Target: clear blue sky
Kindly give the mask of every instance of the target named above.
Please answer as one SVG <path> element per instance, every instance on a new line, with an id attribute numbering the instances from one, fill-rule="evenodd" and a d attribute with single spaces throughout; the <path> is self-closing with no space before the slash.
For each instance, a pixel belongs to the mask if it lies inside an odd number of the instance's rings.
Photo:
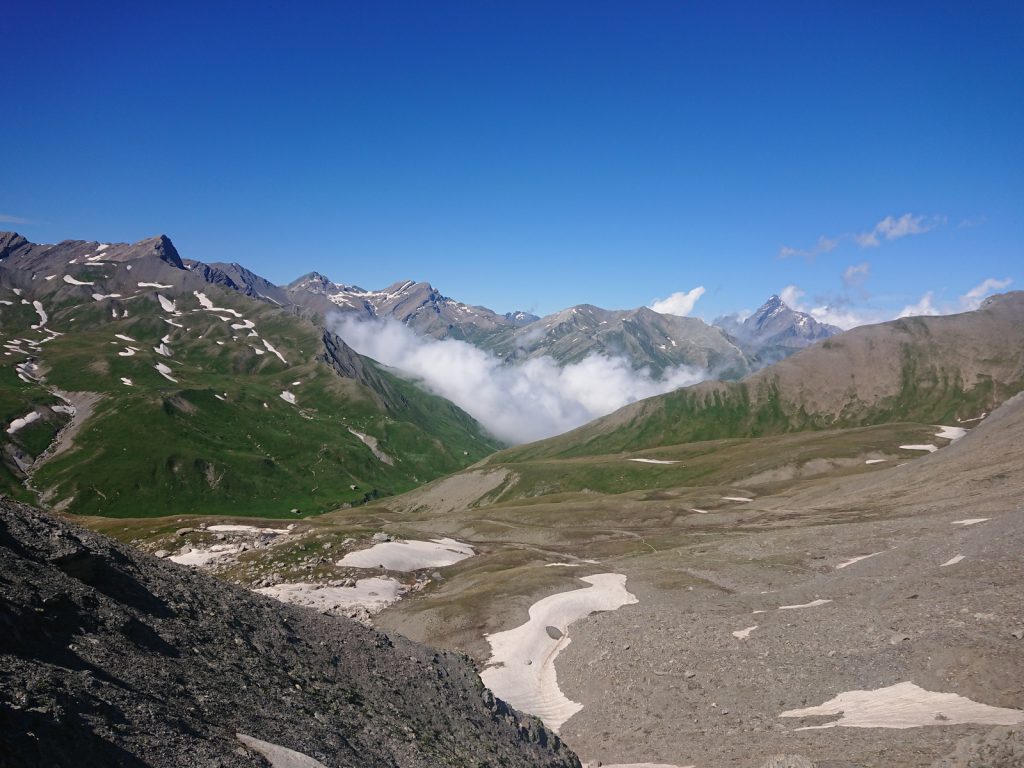
<path id="1" fill-rule="evenodd" d="M 523 308 L 545 313 L 579 302 L 627 308 L 704 285 L 693 313 L 707 318 L 757 304 L 790 284 L 804 290 L 803 304 L 882 317 L 914 302 L 949 310 L 970 301 L 958 298 L 987 279 L 1024 284 L 1024 4 L 918 2 L 697 3 L 693 2 L 442 2 L 66 3 L 14 0 L 4 6 L 3 119 L 0 123 L 0 226 L 46 243 L 61 239 L 131 240 L 166 232 L 186 257 L 239 262 L 280 283 L 313 269 L 371 289 L 404 278 L 428 280 L 448 295 L 502 311 Z"/>

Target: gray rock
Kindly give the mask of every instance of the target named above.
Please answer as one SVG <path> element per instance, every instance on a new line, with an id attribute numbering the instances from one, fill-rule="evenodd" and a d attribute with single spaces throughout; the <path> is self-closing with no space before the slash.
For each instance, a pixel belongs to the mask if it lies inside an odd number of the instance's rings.
<path id="1" fill-rule="evenodd" d="M 551 638 L 557 640 L 561 638 L 563 634 L 559 629 L 553 626 L 549 625 L 545 627 L 546 634 Z"/>
<path id="2" fill-rule="evenodd" d="M 167 550 L 161 549 L 154 552 L 154 556 L 158 558 L 164 558 L 168 557 L 171 553 Z"/>

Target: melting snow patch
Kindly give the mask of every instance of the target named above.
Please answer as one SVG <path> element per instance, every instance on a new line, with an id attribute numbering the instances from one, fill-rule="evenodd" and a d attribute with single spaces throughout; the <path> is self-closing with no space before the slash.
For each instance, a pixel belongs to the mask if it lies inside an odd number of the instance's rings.
<path id="1" fill-rule="evenodd" d="M 48 323 L 48 317 L 41 302 L 37 300 L 32 302 L 33 306 L 37 313 L 40 319 L 38 325 L 31 326 L 34 329 L 40 329 Z"/>
<path id="2" fill-rule="evenodd" d="M 847 567 L 863 560 L 882 554 L 882 551 L 870 554 L 851 558 L 835 566 L 837 570 L 846 568 Z"/>
<path id="3" fill-rule="evenodd" d="M 121 294 L 114 293 L 112 294 L 107 294 L 93 293 L 92 298 L 96 301 L 102 301 L 109 298 L 121 298 Z"/>
<path id="4" fill-rule="evenodd" d="M 968 526 L 978 524 L 989 520 L 992 518 L 970 518 L 972 519 L 967 519 L 952 521 L 951 524 L 955 525 Z"/>
<path id="5" fill-rule="evenodd" d="M 911 444 L 909 445 L 900 445 L 899 448 L 905 450 L 911 450 L 933 452 L 938 450 L 938 447 L 932 444 Z"/>
<path id="6" fill-rule="evenodd" d="M 690 512 L 691 511 L 695 513 L 702 514 L 708 514 L 710 513 L 706 510 L 695 508 L 691 508 Z"/>
<path id="7" fill-rule="evenodd" d="M 348 431 L 355 436 L 368 447 L 377 459 L 383 463 L 393 466 L 394 462 L 392 457 L 380 450 L 378 440 L 374 437 L 368 435 L 357 431 L 349 427 Z"/>
<path id="8" fill-rule="evenodd" d="M 260 740 L 242 733 L 236 733 L 236 738 L 246 746 L 262 755 L 269 763 L 272 768 L 328 768 L 323 763 L 305 754 L 273 743 Z"/>
<path id="9" fill-rule="evenodd" d="M 886 459 L 870 459 L 865 461 L 865 465 L 870 465 L 874 464 L 883 463 L 887 461 Z"/>
<path id="10" fill-rule="evenodd" d="M 169 367 L 162 363 L 157 363 L 154 367 L 163 377 L 170 381 L 174 383 L 178 383 L 176 379 L 170 376 L 171 370 Z"/>
<path id="11" fill-rule="evenodd" d="M 125 357 L 129 357 L 135 355 L 137 350 L 132 347 L 126 347 L 123 351 L 118 353 L 118 356 Z"/>
<path id="12" fill-rule="evenodd" d="M 367 549 L 348 553 L 336 564 L 343 567 L 372 568 L 383 567 L 388 570 L 408 572 L 424 568 L 440 567 L 454 564 L 475 554 L 473 547 L 449 538 L 441 538 L 428 541 L 406 540 L 379 543 Z"/>
<path id="13" fill-rule="evenodd" d="M 291 404 L 296 404 L 296 397 L 292 392 L 285 390 L 279 394 L 281 399 Z"/>
<path id="14" fill-rule="evenodd" d="M 153 348 L 156 353 L 166 357 L 171 357 L 173 353 L 169 347 L 163 342 L 161 342 L 160 346 Z"/>
<path id="15" fill-rule="evenodd" d="M 184 328 L 184 326 L 168 318 L 164 317 L 163 320 L 169 324 L 175 327 L 180 328 Z M 127 311 L 124 315 L 127 316 Z"/>
<path id="16" fill-rule="evenodd" d="M 80 286 L 91 286 L 95 283 L 88 281 L 80 281 L 68 275 L 64 275 L 63 278 L 64 282 L 71 285 Z"/>
<path id="17" fill-rule="evenodd" d="M 754 499 L 751 498 L 734 496 L 726 496 L 721 498 L 724 500 L 738 502 L 750 502 Z"/>
<path id="18" fill-rule="evenodd" d="M 169 299 L 161 294 L 156 294 L 161 307 L 165 312 L 174 313 L 176 312 L 176 305 L 175 301 Z"/>
<path id="19" fill-rule="evenodd" d="M 250 329 L 255 327 L 253 321 L 246 319 L 239 323 L 233 323 L 230 328 L 237 330 Z"/>
<path id="20" fill-rule="evenodd" d="M 269 534 L 274 535 L 286 535 L 290 533 L 290 529 L 263 528 L 251 525 L 231 524 L 208 525 L 205 530 L 214 532 L 235 533 Z"/>
<path id="21" fill-rule="evenodd" d="M 172 289 L 174 285 L 167 285 L 154 282 L 138 282 L 137 285 L 141 288 L 149 288 L 168 289 Z"/>
<path id="22" fill-rule="evenodd" d="M 953 442 L 960 439 L 967 433 L 966 429 L 960 427 L 936 425 L 941 430 L 934 436 L 947 439 Z"/>
<path id="23" fill-rule="evenodd" d="M 238 311 L 226 308 L 216 307 L 206 295 L 206 294 L 195 290 L 194 293 L 203 308 L 209 311 L 220 312 L 231 315 L 237 318 L 241 318 L 243 316 Z M 231 318 L 222 318 L 223 320 L 227 321 Z"/>
<path id="24" fill-rule="evenodd" d="M 230 555 L 240 551 L 240 547 L 235 545 L 217 544 L 207 549 L 193 548 L 182 554 L 173 555 L 168 558 L 179 564 L 200 567 L 206 566 Z"/>
<path id="25" fill-rule="evenodd" d="M 556 734 L 561 725 L 584 706 L 567 698 L 559 688 L 554 663 L 557 656 L 571 641 L 568 632 L 570 624 L 595 612 L 615 610 L 622 606 L 639 602 L 637 598 L 625 589 L 626 575 L 606 573 L 581 578 L 591 586 L 548 596 L 534 603 L 529 610 L 529 621 L 513 629 L 487 635 L 492 654 L 487 667 L 481 674 L 482 681 L 498 696 L 516 708 L 539 717 Z"/>
<path id="26" fill-rule="evenodd" d="M 732 635 L 738 639 L 743 640 L 747 639 L 752 632 L 757 629 L 759 625 L 755 625 L 744 629 L 732 632 Z"/>
<path id="27" fill-rule="evenodd" d="M 115 334 L 115 338 L 117 338 L 127 342 L 135 342 L 136 340 L 129 336 L 122 334 Z"/>
<path id="28" fill-rule="evenodd" d="M 265 339 L 263 339 L 263 343 L 267 351 L 277 356 L 281 361 L 283 363 L 287 364 L 287 362 L 281 353 L 275 348 Z"/>
<path id="29" fill-rule="evenodd" d="M 644 458 L 632 458 L 628 460 L 630 461 L 639 463 L 656 464 L 661 464 L 663 465 L 680 463 L 675 460 L 664 460 Z"/>
<path id="30" fill-rule="evenodd" d="M 7 434 L 13 434 L 32 423 L 36 421 L 40 418 L 40 413 L 33 411 L 23 417 L 14 419 L 6 430 Z"/>
<path id="31" fill-rule="evenodd" d="M 805 604 L 779 606 L 778 610 L 787 610 L 808 608 L 821 606 L 832 602 L 832 599 L 817 599 Z"/>
<path id="32" fill-rule="evenodd" d="M 957 564 L 966 558 L 962 555 L 957 555 L 952 558 L 939 566 L 944 567 L 951 566 Z"/>
<path id="33" fill-rule="evenodd" d="M 363 609 L 370 615 L 378 613 L 389 605 L 397 601 L 406 590 L 398 580 L 388 577 L 373 577 L 357 580 L 355 587 L 328 586 L 310 583 L 284 583 L 254 590 L 285 603 L 296 604 L 324 612 L 343 615 L 353 609 Z"/>
<path id="34" fill-rule="evenodd" d="M 1012 725 L 1024 723 L 1024 711 L 985 705 L 953 693 L 941 693 L 928 691 L 908 681 L 875 690 L 855 690 L 842 693 L 819 706 L 782 712 L 779 717 L 807 717 L 829 715 L 842 715 L 837 721 L 815 726 L 807 726 L 798 730 L 821 729 L 839 726 L 847 727 L 904 729 L 913 727 L 973 723 L 992 725 Z"/>
<path id="35" fill-rule="evenodd" d="M 125 377 L 121 377 L 121 381 L 124 385 L 128 386 L 132 386 L 133 382 L 131 378 Z"/>

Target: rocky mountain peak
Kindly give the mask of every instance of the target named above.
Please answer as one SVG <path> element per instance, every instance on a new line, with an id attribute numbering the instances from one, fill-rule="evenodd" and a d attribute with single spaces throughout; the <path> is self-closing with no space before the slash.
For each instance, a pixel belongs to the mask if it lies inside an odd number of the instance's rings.
<path id="1" fill-rule="evenodd" d="M 0 259 L 4 259 L 16 251 L 30 244 L 24 237 L 17 233 L 12 231 L 0 232 Z"/>

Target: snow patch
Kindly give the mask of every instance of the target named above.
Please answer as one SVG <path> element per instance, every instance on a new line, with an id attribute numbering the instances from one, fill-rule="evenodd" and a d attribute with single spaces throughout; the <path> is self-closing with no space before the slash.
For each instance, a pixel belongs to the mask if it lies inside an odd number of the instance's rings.
<path id="1" fill-rule="evenodd" d="M 968 519 L 964 519 L 950 522 L 955 525 L 965 526 L 964 527 L 977 524 L 991 520 L 991 518 L 972 518 Z"/>
<path id="2" fill-rule="evenodd" d="M 63 278 L 64 282 L 70 285 L 79 286 L 90 286 L 94 285 L 94 282 L 88 281 L 80 281 L 74 278 L 69 275 L 64 275 Z"/>
<path id="3" fill-rule="evenodd" d="M 13 420 L 6 430 L 7 434 L 13 434 L 32 423 L 36 421 L 40 418 L 40 413 L 33 411 L 22 417 Z"/>
<path id="4" fill-rule="evenodd" d="M 965 556 L 961 555 L 956 555 L 949 560 L 940 565 L 939 567 L 946 567 L 951 566 L 957 564 L 965 559 Z"/>
<path id="5" fill-rule="evenodd" d="M 138 282 L 137 285 L 141 288 L 171 289 L 175 286 L 152 282 Z"/>
<path id="6" fill-rule="evenodd" d="M 496 695 L 516 708 L 537 716 L 556 734 L 564 723 L 584 706 L 567 698 L 559 688 L 554 662 L 557 656 L 571 641 L 568 631 L 571 624 L 595 612 L 615 610 L 624 605 L 638 603 L 637 598 L 625 589 L 626 575 L 605 572 L 580 579 L 592 586 L 548 596 L 534 603 L 529 610 L 529 620 L 516 628 L 486 636 L 492 651 L 487 667 L 481 674 L 481 679 Z"/>
<path id="7" fill-rule="evenodd" d="M 176 313 L 176 302 L 160 294 L 156 294 L 161 307 L 165 312 L 172 313 Z"/>
<path id="8" fill-rule="evenodd" d="M 406 590 L 398 580 L 388 577 L 374 577 L 358 580 L 354 587 L 336 587 L 310 583 L 284 583 L 254 590 L 285 603 L 305 606 L 322 612 L 342 615 L 354 609 L 362 609 L 371 615 L 378 613 L 399 599 Z"/>
<path id="9" fill-rule="evenodd" d="M 831 715 L 842 715 L 837 721 L 815 726 L 806 726 L 797 730 L 821 729 L 839 727 L 904 729 L 913 727 L 975 723 L 990 725 L 1013 725 L 1024 723 L 1024 711 L 984 705 L 957 694 L 930 692 L 908 681 L 875 690 L 855 690 L 842 693 L 819 706 L 782 712 L 779 717 L 807 717 Z"/>
<path id="10" fill-rule="evenodd" d="M 833 602 L 831 599 L 817 599 L 803 605 L 802 604 L 779 606 L 778 610 L 789 610 L 816 607 Z"/>
<path id="11" fill-rule="evenodd" d="M 291 391 L 285 390 L 280 393 L 279 397 L 283 400 L 291 404 L 296 405 L 296 397 Z"/>
<path id="12" fill-rule="evenodd" d="M 644 458 L 632 458 L 628 460 L 630 461 L 640 463 L 654 464 L 667 465 L 679 463 L 679 461 L 675 460 L 664 460 Z"/>
<path id="13" fill-rule="evenodd" d="M 336 565 L 343 567 L 372 568 L 383 567 L 388 570 L 409 572 L 425 568 L 448 566 L 475 555 L 474 547 L 449 538 L 440 538 L 429 541 L 405 540 L 378 543 L 367 549 L 347 553 Z"/>
<path id="14" fill-rule="evenodd" d="M 937 451 L 938 447 L 932 444 L 910 444 L 908 445 L 900 445 L 899 448 L 905 450 L 909 450 L 933 452 Z"/>
<path id="15" fill-rule="evenodd" d="M 743 640 L 747 639 L 754 630 L 758 628 L 759 625 L 755 625 L 744 629 L 732 632 L 732 635 L 738 639 Z"/>
<path id="16" fill-rule="evenodd" d="M 275 355 L 280 359 L 282 363 L 287 364 L 286 360 L 280 352 L 275 348 L 265 339 L 263 339 L 263 344 L 267 351 Z"/>
<path id="17" fill-rule="evenodd" d="M 866 559 L 882 554 L 882 551 L 870 554 L 851 558 L 835 566 L 836 570 L 842 569 Z"/>
<path id="18" fill-rule="evenodd" d="M 171 369 L 166 365 L 162 363 L 157 363 L 154 367 L 163 377 L 170 381 L 174 383 L 178 383 L 177 380 L 170 375 Z"/>

